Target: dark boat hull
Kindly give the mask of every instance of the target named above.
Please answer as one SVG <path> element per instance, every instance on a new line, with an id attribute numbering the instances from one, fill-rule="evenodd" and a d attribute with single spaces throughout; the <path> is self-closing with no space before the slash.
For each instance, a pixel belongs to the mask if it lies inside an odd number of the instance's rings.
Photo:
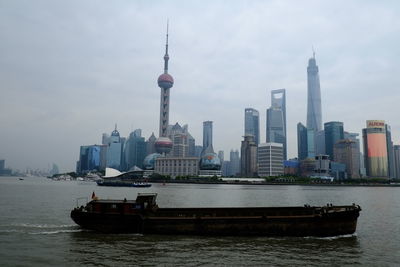
<path id="1" fill-rule="evenodd" d="M 282 208 L 283 212 L 278 208 L 241 208 L 173 209 L 159 209 L 154 212 L 133 214 L 115 213 L 90 213 L 76 209 L 71 212 L 72 219 L 83 228 L 104 232 L 127 233 L 158 234 L 197 235 L 221 235 L 264 236 L 317 236 L 321 237 L 353 234 L 355 232 L 360 209 L 350 207 L 339 212 L 323 211 L 319 214 L 312 214 L 308 211 L 302 215 L 300 209 L 314 209 L 300 207 Z M 291 213 L 290 209 L 295 209 L 294 215 L 278 215 L 282 213 Z"/>

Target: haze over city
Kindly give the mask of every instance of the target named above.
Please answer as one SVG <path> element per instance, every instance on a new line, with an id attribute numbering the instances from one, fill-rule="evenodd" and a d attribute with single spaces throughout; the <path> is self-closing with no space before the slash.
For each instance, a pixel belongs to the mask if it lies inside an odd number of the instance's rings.
<path id="1" fill-rule="evenodd" d="M 320 77 L 322 101 L 322 122 L 337 120 L 344 122 L 345 131 L 361 133 L 368 119 L 383 119 L 391 126 L 393 143 L 400 144 L 400 123 L 397 118 L 399 99 L 399 37 L 400 23 L 397 17 L 400 5 L 394 1 L 337 1 L 333 2 L 313 1 L 197 1 L 184 2 L 172 1 L 121 1 L 117 2 L 95 1 L 0 1 L 0 15 L 2 39 L 0 43 L 1 111 L 0 157 L 12 168 L 47 168 L 53 161 L 64 171 L 74 170 L 81 145 L 101 143 L 101 133 L 111 133 L 116 122 L 121 136 L 127 136 L 133 129 L 141 128 L 146 139 L 154 132 L 158 136 L 160 91 L 156 80 L 163 70 L 166 20 L 170 23 L 169 56 L 169 71 L 176 81 L 171 91 L 170 123 L 187 124 L 198 145 L 202 140 L 202 121 L 213 120 L 215 150 L 224 150 L 226 155 L 232 149 L 239 149 L 244 129 L 244 108 L 251 107 L 260 111 L 261 142 L 265 142 L 265 111 L 270 105 L 270 90 L 286 88 L 288 159 L 297 156 L 296 126 L 298 122 L 306 123 L 307 103 L 307 64 L 314 46 Z"/>

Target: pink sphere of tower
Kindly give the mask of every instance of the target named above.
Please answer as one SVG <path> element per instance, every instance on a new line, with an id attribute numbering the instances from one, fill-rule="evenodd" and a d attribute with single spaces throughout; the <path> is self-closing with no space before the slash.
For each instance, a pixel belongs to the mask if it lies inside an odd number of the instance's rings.
<path id="1" fill-rule="evenodd" d="M 158 153 L 163 154 L 167 154 L 171 151 L 173 144 L 171 140 L 167 137 L 160 137 L 156 140 L 155 144 L 155 148 Z"/>
<path id="2" fill-rule="evenodd" d="M 174 80 L 172 76 L 171 75 L 167 73 L 162 73 L 158 78 L 157 83 L 158 81 L 158 86 L 164 89 L 168 89 L 172 87 L 174 83 Z"/>

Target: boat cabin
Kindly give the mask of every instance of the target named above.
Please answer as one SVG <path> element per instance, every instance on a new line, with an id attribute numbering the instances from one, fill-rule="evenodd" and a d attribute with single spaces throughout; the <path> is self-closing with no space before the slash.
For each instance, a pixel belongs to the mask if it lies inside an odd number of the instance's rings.
<path id="1" fill-rule="evenodd" d="M 137 211 L 149 210 L 157 208 L 156 201 L 157 193 L 139 193 L 135 201 L 131 200 L 112 200 L 106 199 L 94 200 L 88 203 L 85 209 L 87 212 L 104 213 L 114 213 L 131 214 L 139 212 Z"/>
<path id="2" fill-rule="evenodd" d="M 136 203 L 141 205 L 143 209 L 152 208 L 156 206 L 156 200 L 157 194 L 155 193 L 139 193 L 136 199 Z"/>

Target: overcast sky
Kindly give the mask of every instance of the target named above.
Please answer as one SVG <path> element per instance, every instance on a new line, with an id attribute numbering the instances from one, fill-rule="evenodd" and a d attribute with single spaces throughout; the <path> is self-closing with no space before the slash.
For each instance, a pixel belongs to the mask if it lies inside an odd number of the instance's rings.
<path id="1" fill-rule="evenodd" d="M 244 129 L 244 109 L 249 106 L 260 111 L 261 142 L 265 142 L 266 109 L 270 106 L 270 90 L 286 88 L 287 98 L 288 157 L 297 157 L 296 123 L 306 123 L 307 87 L 306 67 L 314 46 L 320 73 L 323 122 L 335 120 L 344 122 L 345 131 L 361 133 L 367 119 L 383 119 L 391 125 L 394 144 L 400 144 L 400 92 L 400 19 L 400 1 L 231 1 L 44 1 L 0 0 L 0 158 L 6 159 L 6 166 L 17 169 L 34 168 L 47 168 L 53 161 L 64 171 L 74 170 L 81 145 L 100 144 L 102 133 L 111 133 L 116 122 L 121 136 L 128 136 L 133 129 L 141 128 L 146 139 L 154 132 L 158 136 L 160 90 L 155 81 L 162 72 L 167 17 L 170 22 L 170 73 L 176 81 L 171 91 L 170 123 L 187 124 L 198 145 L 202 143 L 202 121 L 213 120 L 214 150 L 224 150 L 227 159 L 230 149 L 239 149 Z"/>

